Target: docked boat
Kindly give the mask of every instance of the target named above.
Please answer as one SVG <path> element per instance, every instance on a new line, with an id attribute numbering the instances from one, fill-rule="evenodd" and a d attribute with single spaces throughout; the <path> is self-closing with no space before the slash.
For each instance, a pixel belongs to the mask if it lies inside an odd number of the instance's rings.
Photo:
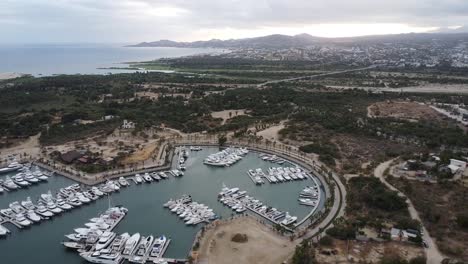
<path id="1" fill-rule="evenodd" d="M 25 218 L 24 214 L 16 214 L 14 221 L 20 225 L 24 227 L 27 227 L 31 225 L 33 223 L 29 220 Z"/>
<path id="2" fill-rule="evenodd" d="M 123 177 L 120 177 L 119 180 L 118 179 L 120 185 L 124 187 L 128 186 L 129 184 L 127 180 Z"/>
<path id="3" fill-rule="evenodd" d="M 135 180 L 137 184 L 143 183 L 143 178 L 138 174 L 135 175 Z"/>
<path id="4" fill-rule="evenodd" d="M 318 201 L 314 200 L 307 198 L 300 198 L 298 199 L 300 204 L 302 205 L 311 206 L 316 206 Z"/>
<path id="5" fill-rule="evenodd" d="M 24 177 L 24 181 L 25 180 L 31 183 L 38 183 L 39 181 L 39 179 L 38 179 L 31 174 L 29 173 L 30 174 L 26 174 Z"/>
<path id="6" fill-rule="evenodd" d="M 23 179 L 24 178 L 18 175 L 17 175 L 13 177 L 12 176 L 12 181 L 13 179 L 14 183 L 21 187 L 26 187 L 32 184 L 28 182 Z"/>
<path id="7" fill-rule="evenodd" d="M 17 214 L 21 214 L 25 212 L 26 210 L 25 208 L 21 206 L 19 202 L 15 201 L 15 202 L 9 204 L 9 208 L 15 213 Z"/>
<path id="8" fill-rule="evenodd" d="M 0 225 L 0 237 L 6 236 L 10 231 L 6 228 L 4 226 Z"/>
<path id="9" fill-rule="evenodd" d="M 151 249 L 150 254 L 151 257 L 160 258 L 162 257 L 162 250 L 164 249 L 165 245 L 167 242 L 167 238 L 163 235 L 156 239 Z"/>
<path id="10" fill-rule="evenodd" d="M 126 241 L 123 252 L 124 255 L 131 255 L 134 251 L 139 242 L 141 237 L 139 233 L 137 233 L 133 235 Z"/>
<path id="11" fill-rule="evenodd" d="M 148 251 L 149 251 L 154 239 L 154 237 L 150 235 L 151 236 L 146 237 L 142 237 L 142 238 L 136 249 L 135 254 L 137 256 L 141 256 L 139 257 L 145 256 Z"/>
<path id="12" fill-rule="evenodd" d="M 286 226 L 290 225 L 297 221 L 297 217 L 296 216 L 292 216 L 288 213 L 287 212 L 285 217 L 281 223 L 282 224 Z"/>
<path id="13" fill-rule="evenodd" d="M 36 207 L 32 202 L 31 198 L 29 197 L 28 196 L 26 200 L 21 202 L 21 206 L 28 210 L 32 210 L 36 209 Z"/>
<path id="14" fill-rule="evenodd" d="M 47 208 L 43 205 L 39 205 L 35 211 L 37 214 L 43 217 L 48 218 L 54 216 L 54 213 L 50 212 L 52 211 L 47 210 Z"/>
<path id="15" fill-rule="evenodd" d="M 41 217 L 33 210 L 28 210 L 25 215 L 27 218 L 28 219 L 32 221 L 33 223 L 37 223 L 41 221 Z"/>
<path id="16" fill-rule="evenodd" d="M 119 264 L 123 262 L 124 258 L 119 254 L 104 254 L 100 252 L 102 251 L 93 251 L 89 252 L 83 252 L 79 255 L 87 261 L 92 263 L 107 264 Z"/>
<path id="17" fill-rule="evenodd" d="M 4 186 L 10 190 L 15 190 L 20 188 L 20 186 L 15 183 L 8 175 L 3 183 Z"/>
<path id="18" fill-rule="evenodd" d="M 153 178 L 148 174 L 150 173 L 145 173 L 143 177 L 146 182 L 149 183 L 153 181 Z"/>
<path id="19" fill-rule="evenodd" d="M 62 199 L 57 199 L 56 202 L 56 204 L 60 209 L 65 210 L 69 210 L 73 209 L 73 206 L 67 203 Z"/>
<path id="20" fill-rule="evenodd" d="M 22 168 L 24 166 L 19 163 L 15 161 L 14 161 L 11 163 L 6 167 L 0 168 L 0 174 L 2 174 L 11 172 L 16 171 Z"/>
<path id="21" fill-rule="evenodd" d="M 100 237 L 96 245 L 95 244 L 95 249 L 98 250 L 104 249 L 106 247 L 111 243 L 116 236 L 116 234 L 112 232 L 106 231 Z"/>
<path id="22" fill-rule="evenodd" d="M 160 172 L 158 173 L 162 179 L 167 179 L 168 177 L 166 173 L 164 172 Z"/>

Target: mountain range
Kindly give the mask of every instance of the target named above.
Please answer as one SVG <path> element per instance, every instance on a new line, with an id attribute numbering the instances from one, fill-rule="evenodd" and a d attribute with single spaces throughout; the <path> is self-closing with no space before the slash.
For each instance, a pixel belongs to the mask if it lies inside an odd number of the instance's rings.
<path id="1" fill-rule="evenodd" d="M 453 32 L 451 31 L 444 31 L 432 33 L 417 33 L 386 35 L 381 35 L 357 37 L 339 38 L 329 38 L 317 37 L 306 34 L 301 34 L 292 36 L 277 34 L 253 38 L 235 39 L 224 40 L 216 39 L 205 41 L 183 42 L 179 42 L 168 40 L 162 40 L 151 42 L 144 42 L 134 45 L 127 46 L 130 47 L 168 47 L 191 48 L 284 48 L 305 47 L 314 45 L 337 44 L 350 44 L 392 42 L 404 43 L 407 42 L 425 42 L 437 39 L 449 41 L 460 40 L 468 41 L 468 33 L 459 29 Z"/>

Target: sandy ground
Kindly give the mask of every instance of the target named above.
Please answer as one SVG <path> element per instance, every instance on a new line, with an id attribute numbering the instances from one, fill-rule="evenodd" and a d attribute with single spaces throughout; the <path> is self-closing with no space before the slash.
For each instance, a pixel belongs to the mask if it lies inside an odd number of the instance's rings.
<path id="1" fill-rule="evenodd" d="M 24 153 L 25 153 L 29 156 L 35 158 L 39 156 L 40 152 L 40 148 L 39 139 L 40 135 L 36 135 L 29 138 L 27 140 L 9 148 L 0 149 L 0 162 L 1 162 L 5 161 L 8 157 L 9 156 L 16 156 L 18 159 L 23 157 Z"/>
<path id="2" fill-rule="evenodd" d="M 223 119 L 222 124 L 222 125 L 226 123 L 226 121 L 230 119 L 231 118 L 238 116 L 246 115 L 246 111 L 245 109 L 242 109 L 238 110 L 227 110 L 215 112 L 212 112 L 211 115 L 214 118 L 219 118 Z M 231 113 L 231 117 L 230 118 L 229 113 Z"/>
<path id="3" fill-rule="evenodd" d="M 279 136 L 278 132 L 285 127 L 284 123 L 286 122 L 284 121 L 282 121 L 279 125 L 273 126 L 270 127 L 264 130 L 260 131 L 257 132 L 257 136 L 261 136 L 265 139 L 279 141 Z"/>
<path id="4" fill-rule="evenodd" d="M 7 72 L 3 73 L 0 73 L 0 80 L 4 80 L 18 78 L 24 76 L 24 74 L 11 72 Z"/>
<path id="5" fill-rule="evenodd" d="M 233 220 L 227 224 L 225 223 L 219 225 L 206 231 L 205 235 L 202 239 L 200 244 L 199 259 L 198 263 L 209 264 L 263 264 L 281 263 L 285 260 L 294 252 L 295 245 L 287 239 L 274 233 L 266 226 L 249 217 L 241 217 Z M 239 233 L 246 234 L 248 238 L 248 242 L 244 243 L 236 243 L 231 241 L 232 236 Z"/>

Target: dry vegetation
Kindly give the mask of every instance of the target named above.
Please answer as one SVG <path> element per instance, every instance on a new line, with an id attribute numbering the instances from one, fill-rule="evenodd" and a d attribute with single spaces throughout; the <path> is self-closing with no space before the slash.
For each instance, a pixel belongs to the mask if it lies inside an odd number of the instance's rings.
<path id="1" fill-rule="evenodd" d="M 461 185 L 455 182 L 440 183 L 434 184 L 402 179 L 390 178 L 390 182 L 396 187 L 405 192 L 409 197 L 422 217 L 424 224 L 430 233 L 436 240 L 437 245 L 441 251 L 449 256 L 457 258 L 461 258 L 464 262 L 468 261 L 468 230 L 459 225 L 459 217 L 467 214 L 468 196 L 468 188 Z"/>
<path id="2" fill-rule="evenodd" d="M 433 109 L 427 105 L 421 103 L 406 101 L 387 101 L 383 102 L 378 102 L 373 104 L 368 107 L 368 117 L 388 117 L 413 121 L 424 120 L 431 120 L 431 121 L 444 119 L 444 116 Z"/>
<path id="3" fill-rule="evenodd" d="M 422 248 L 408 244 L 406 244 L 395 242 L 386 242 L 382 243 L 369 241 L 370 242 L 363 242 L 351 240 L 349 242 L 340 240 L 333 240 L 332 244 L 328 246 L 319 245 L 316 252 L 316 258 L 318 263 L 351 263 L 351 259 L 355 263 L 378 263 L 384 256 L 397 255 L 403 259 L 409 260 L 417 257 L 424 256 L 424 252 Z"/>

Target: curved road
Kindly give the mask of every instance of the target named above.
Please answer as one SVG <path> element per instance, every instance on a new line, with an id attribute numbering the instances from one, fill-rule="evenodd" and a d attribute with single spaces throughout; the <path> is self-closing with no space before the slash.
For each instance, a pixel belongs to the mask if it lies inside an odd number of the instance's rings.
<path id="1" fill-rule="evenodd" d="M 419 215 L 414 206 L 410 200 L 405 194 L 401 192 L 392 185 L 385 180 L 384 174 L 385 170 L 389 167 L 393 160 L 390 160 L 385 162 L 378 165 L 374 171 L 374 176 L 380 179 L 380 181 L 386 185 L 390 189 L 397 192 L 399 196 L 406 198 L 406 201 L 408 205 L 408 209 L 411 217 L 423 223 Z M 437 246 L 427 230 L 422 223 L 423 239 L 426 242 L 428 247 L 424 249 L 426 254 L 427 262 L 429 264 L 440 264 L 444 258 L 444 257 L 438 249 Z"/>

